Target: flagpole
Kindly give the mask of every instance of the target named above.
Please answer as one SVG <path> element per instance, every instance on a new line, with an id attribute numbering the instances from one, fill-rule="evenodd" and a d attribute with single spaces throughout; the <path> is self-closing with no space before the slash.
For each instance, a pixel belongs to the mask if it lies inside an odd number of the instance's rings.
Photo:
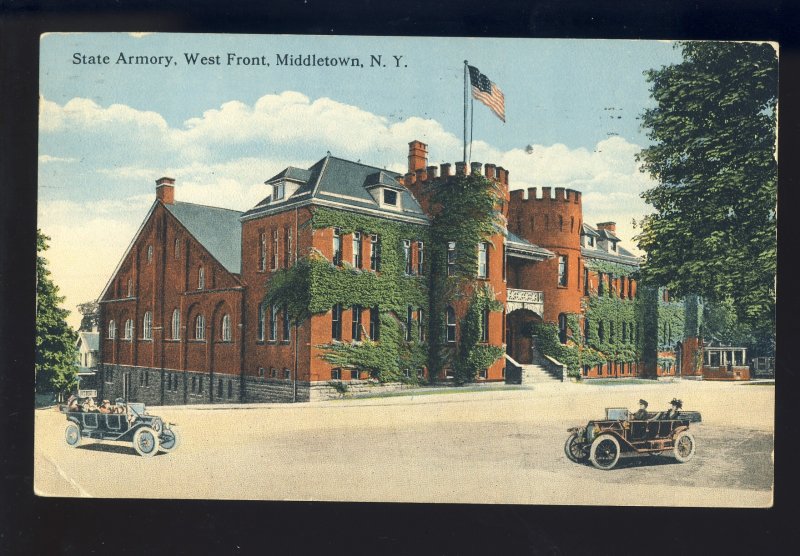
<path id="1" fill-rule="evenodd" d="M 464 95 L 463 99 L 464 103 L 464 110 L 463 133 L 463 156 L 462 160 L 466 162 L 467 150 L 467 81 L 468 61 L 464 59 Z"/>

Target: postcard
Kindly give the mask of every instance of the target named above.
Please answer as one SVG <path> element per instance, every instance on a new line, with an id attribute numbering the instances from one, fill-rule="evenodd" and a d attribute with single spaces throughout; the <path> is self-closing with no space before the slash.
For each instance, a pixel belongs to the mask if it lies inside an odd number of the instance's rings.
<path id="1" fill-rule="evenodd" d="M 36 388 L 34 490 L 41 497 L 70 497 L 771 508 L 774 494 L 775 320 L 778 47 L 777 43 L 142 33 L 46 33 L 40 38 Z"/>

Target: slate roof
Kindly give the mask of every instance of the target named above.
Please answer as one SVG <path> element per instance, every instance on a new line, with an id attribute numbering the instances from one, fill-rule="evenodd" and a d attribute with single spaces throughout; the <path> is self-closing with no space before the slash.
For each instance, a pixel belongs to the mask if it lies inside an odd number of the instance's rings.
<path id="1" fill-rule="evenodd" d="M 297 202 L 305 202 L 311 200 L 320 200 L 347 206 L 357 209 L 368 209 L 379 212 L 388 217 L 406 216 L 428 221 L 428 219 L 417 201 L 398 181 L 400 174 L 398 173 L 328 155 L 306 170 L 289 167 L 269 180 L 268 183 L 291 175 L 303 184 L 285 202 L 271 206 L 269 195 L 251 209 L 244 213 L 244 217 L 274 209 L 278 211 Z M 368 190 L 377 185 L 384 185 L 399 190 L 401 211 L 380 207 Z"/>
<path id="2" fill-rule="evenodd" d="M 620 238 L 612 232 L 603 229 L 597 230 L 590 226 L 584 223 L 582 226 L 583 235 L 588 235 L 596 237 L 600 241 L 612 241 L 617 242 L 617 251 L 606 251 L 601 248 L 592 248 L 582 247 L 581 250 L 582 257 L 593 258 L 638 267 L 640 263 L 640 258 L 619 245 Z"/>
<path id="3" fill-rule="evenodd" d="M 229 272 L 237 274 L 241 272 L 241 227 L 240 219 L 242 213 L 234 210 L 176 201 L 174 204 L 164 204 L 165 208 L 178 219 L 197 240 L 208 250 L 211 255 L 225 267 Z"/>
<path id="4" fill-rule="evenodd" d="M 78 340 L 83 342 L 89 351 L 95 351 L 99 350 L 99 332 L 80 331 Z"/>
<path id="5" fill-rule="evenodd" d="M 507 233 L 507 245 L 511 248 L 510 250 L 516 249 L 545 259 L 553 258 L 556 254 L 546 249 L 533 244 L 509 231 Z"/>

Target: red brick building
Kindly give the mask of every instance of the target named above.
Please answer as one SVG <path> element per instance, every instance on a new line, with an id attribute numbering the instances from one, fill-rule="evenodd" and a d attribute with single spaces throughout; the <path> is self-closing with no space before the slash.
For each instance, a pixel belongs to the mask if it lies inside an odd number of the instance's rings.
<path id="1" fill-rule="evenodd" d="M 245 401 L 306 401 L 336 394 L 335 380 L 357 387 L 370 377 L 361 371 L 335 366 L 322 357 L 330 342 L 351 343 L 362 334 L 378 334 L 381 309 L 376 306 L 334 306 L 298 324 L 290 322 L 285 309 L 263 304 L 271 275 L 310 256 L 322 257 L 333 265 L 361 273 L 380 273 L 380 250 L 394 249 L 405 261 L 402 280 L 429 281 L 424 237 L 433 212 L 424 185 L 468 172 L 482 174 L 497 185 L 498 230 L 478 246 L 478 268 L 465 290 L 488 286 L 505 310 L 485 313 L 483 343 L 507 348 L 509 354 L 521 363 L 531 362 L 531 339 L 521 332 L 528 321 L 561 322 L 566 313 L 579 313 L 596 284 L 608 284 L 622 295 L 635 297 L 636 283 L 626 278 L 611 278 L 588 270 L 585 261 L 595 258 L 636 266 L 637 259 L 617 245 L 613 222 L 591 228 L 582 221 L 581 193 L 572 190 L 543 188 L 541 198 L 534 190 L 509 192 L 509 171 L 490 164 L 428 166 L 426 145 L 414 140 L 409 149 L 408 172 L 404 175 L 327 155 L 308 169 L 290 167 L 265 182 L 269 195 L 246 213 L 177 201 L 173 178 L 157 179 L 156 200 L 100 297 L 100 365 L 104 398 L 123 396 L 155 404 L 218 403 Z M 322 210 L 366 216 L 374 222 L 405 226 L 410 232 L 396 245 L 381 245 L 381 230 L 342 232 L 338 226 L 312 226 L 313 215 Z M 409 332 L 414 325 L 421 331 L 414 341 L 422 343 L 429 317 L 421 305 L 391 313 Z M 455 301 L 442 318 L 455 345 L 467 304 Z M 505 361 L 501 358 L 477 375 L 479 383 L 505 380 Z M 420 370 L 430 381 L 448 381 L 449 370 L 432 377 L 424 367 Z"/>

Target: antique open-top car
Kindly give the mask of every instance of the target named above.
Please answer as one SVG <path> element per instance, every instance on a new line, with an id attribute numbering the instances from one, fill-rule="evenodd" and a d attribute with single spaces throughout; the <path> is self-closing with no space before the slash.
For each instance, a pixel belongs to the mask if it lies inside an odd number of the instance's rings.
<path id="1" fill-rule="evenodd" d="M 61 408 L 68 421 L 65 431 L 65 440 L 68 446 L 77 447 L 83 438 L 109 441 L 131 442 L 137 453 L 144 457 L 151 457 L 159 451 L 170 452 L 178 446 L 179 437 L 174 425 L 165 421 L 159 417 L 147 414 L 144 403 L 126 403 L 120 399 L 110 408 L 109 412 L 102 412 L 92 403 L 88 403 L 85 399 L 80 403 L 75 403 Z"/>
<path id="2" fill-rule="evenodd" d="M 688 462 L 694 455 L 696 448 L 695 439 L 688 429 L 691 422 L 701 422 L 700 412 L 690 411 L 679 411 L 673 416 L 664 413 L 647 413 L 646 418 L 636 419 L 631 416 L 627 408 L 606 408 L 606 419 L 589 421 L 586 426 L 567 429 L 571 432 L 564 446 L 567 457 L 574 462 L 590 461 L 595 468 L 609 470 L 615 467 L 621 457 L 632 457 L 670 453 L 681 463 Z"/>

